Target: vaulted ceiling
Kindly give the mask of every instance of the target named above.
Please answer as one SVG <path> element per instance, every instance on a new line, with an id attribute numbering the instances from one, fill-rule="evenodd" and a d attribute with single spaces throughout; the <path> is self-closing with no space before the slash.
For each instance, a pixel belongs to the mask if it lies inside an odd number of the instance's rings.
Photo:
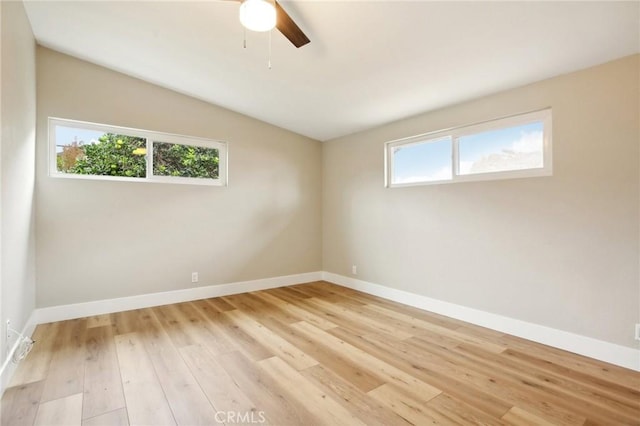
<path id="1" fill-rule="evenodd" d="M 312 41 L 298 50 L 278 32 L 271 33 L 271 70 L 267 67 L 269 56 L 269 33 L 247 33 L 247 48 L 243 48 L 243 29 L 238 20 L 238 1 L 127 1 L 48 1 L 26 1 L 25 6 L 36 38 L 39 44 L 247 115 L 319 140 L 326 140 L 370 128 L 405 117 L 587 67 L 640 52 L 640 2 L 548 2 L 298 1 L 281 1 L 283 6 Z"/>

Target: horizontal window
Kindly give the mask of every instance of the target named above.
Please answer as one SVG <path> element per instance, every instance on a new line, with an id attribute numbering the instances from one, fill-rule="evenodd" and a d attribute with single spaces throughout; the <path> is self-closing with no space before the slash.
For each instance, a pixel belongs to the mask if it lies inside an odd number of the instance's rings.
<path id="1" fill-rule="evenodd" d="M 385 148 L 386 186 L 391 187 L 421 184 L 444 183 L 552 175 L 551 154 L 551 109 L 545 110 L 427 134 L 387 143 Z"/>
<path id="2" fill-rule="evenodd" d="M 226 143 L 206 139 L 76 121 L 49 118 L 49 138 L 51 158 L 50 165 L 50 176 L 60 177 L 180 183 L 219 185 L 226 185 Z"/>

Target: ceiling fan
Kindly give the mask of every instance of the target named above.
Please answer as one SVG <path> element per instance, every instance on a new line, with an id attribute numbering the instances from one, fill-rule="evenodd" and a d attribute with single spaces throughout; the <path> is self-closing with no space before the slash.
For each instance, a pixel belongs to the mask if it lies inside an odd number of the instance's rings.
<path id="1" fill-rule="evenodd" d="M 269 31 L 275 27 L 297 48 L 301 47 L 310 42 L 310 40 L 276 0 L 235 0 L 241 2 L 239 15 L 240 21 L 245 28 L 254 31 Z"/>

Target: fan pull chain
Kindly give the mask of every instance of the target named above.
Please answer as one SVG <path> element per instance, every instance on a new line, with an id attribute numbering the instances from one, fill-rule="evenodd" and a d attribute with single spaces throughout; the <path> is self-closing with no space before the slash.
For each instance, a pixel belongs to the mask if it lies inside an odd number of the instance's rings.
<path id="1" fill-rule="evenodd" d="M 246 29 L 243 25 L 243 47 L 245 50 L 247 46 L 246 33 Z"/>

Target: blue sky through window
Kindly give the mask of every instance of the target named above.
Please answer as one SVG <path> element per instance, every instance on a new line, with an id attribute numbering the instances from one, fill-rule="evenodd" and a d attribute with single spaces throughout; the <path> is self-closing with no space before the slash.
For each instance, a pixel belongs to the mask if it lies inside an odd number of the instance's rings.
<path id="1" fill-rule="evenodd" d="M 452 143 L 450 137 L 445 137 L 406 146 L 395 147 L 393 151 L 394 170 L 393 179 L 393 183 L 408 183 L 451 179 L 452 175 Z"/>
<path id="2" fill-rule="evenodd" d="M 507 128 L 488 131 L 465 136 L 460 136 L 458 140 L 459 160 L 459 174 L 466 174 L 501 171 L 543 167 L 543 122 L 535 122 L 526 124 Z"/>
<path id="3" fill-rule="evenodd" d="M 543 167 L 543 122 L 538 121 L 517 126 L 478 133 L 458 137 L 459 171 L 460 175 L 489 172 L 536 168 Z M 417 143 L 393 147 L 393 171 L 392 182 L 396 184 L 448 180 L 453 178 L 452 138 L 448 136 Z"/>
<path id="4" fill-rule="evenodd" d="M 68 145 L 75 141 L 82 142 L 85 144 L 89 144 L 93 141 L 97 142 L 100 137 L 106 133 L 99 131 L 60 126 L 55 126 L 56 138 L 56 152 L 62 152 L 62 145 Z"/>

